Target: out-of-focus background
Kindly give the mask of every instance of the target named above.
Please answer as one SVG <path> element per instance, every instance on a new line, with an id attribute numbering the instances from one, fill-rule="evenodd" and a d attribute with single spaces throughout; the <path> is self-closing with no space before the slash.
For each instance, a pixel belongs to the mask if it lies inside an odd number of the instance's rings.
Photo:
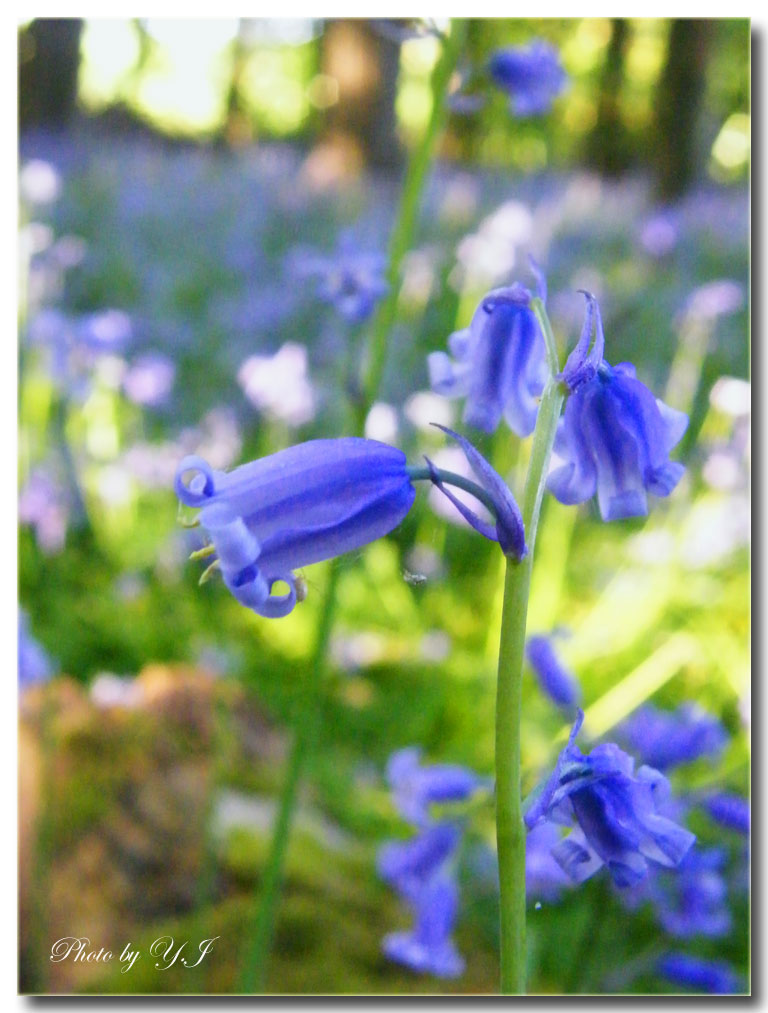
<path id="1" fill-rule="evenodd" d="M 349 322 L 293 269 L 298 252 L 335 256 L 340 240 L 365 253 L 385 253 L 404 166 L 431 113 L 430 77 L 440 44 L 425 26 L 361 20 L 35 20 L 19 26 L 20 371 L 19 428 L 21 990 L 53 992 L 229 992 L 235 989 L 308 660 L 326 564 L 306 569 L 308 598 L 285 620 L 264 620 L 241 608 L 217 579 L 198 588 L 200 535 L 179 526 L 172 481 L 179 459 L 191 452 L 224 469 L 312 437 L 338 435 L 343 424 L 344 362 L 355 362 L 370 323 Z M 644 520 L 603 524 L 594 510 L 545 501 L 528 626 L 535 633 L 567 628 L 559 649 L 581 682 L 592 739 L 616 739 L 623 720 L 649 702 L 669 711 L 690 700 L 722 724 L 728 744 L 671 772 L 674 790 L 693 799 L 713 791 L 748 792 L 748 317 L 749 23 L 743 19 L 470 19 L 459 72 L 484 102 L 476 111 L 450 111 L 404 277 L 380 400 L 368 415 L 366 433 L 459 471 L 461 466 L 429 423 L 460 424 L 460 405 L 430 393 L 424 358 L 465 325 L 489 288 L 529 278 L 529 253 L 547 270 L 549 307 L 562 352 L 576 341 L 587 288 L 601 300 L 609 361 L 630 360 L 659 397 L 692 418 L 678 456 L 689 468 L 678 489 Z M 380 936 L 407 923 L 407 911 L 375 875 L 376 848 L 404 834 L 382 774 L 390 752 L 416 743 L 429 759 L 492 773 L 495 666 L 501 605 L 502 556 L 421 491 L 410 515 L 392 535 L 345 559 L 317 747 L 300 803 L 268 986 L 274 992 L 476 992 L 496 989 L 497 914 L 493 875 L 492 807 L 476 816 L 461 859 L 462 903 L 456 938 L 468 969 L 456 982 L 415 975 L 383 958 Z M 534 992 L 677 992 L 654 971 L 656 957 L 670 949 L 727 961 L 747 980 L 747 861 L 744 840 L 694 807 L 689 820 L 703 848 L 721 848 L 727 929 L 680 938 L 663 928 L 650 902 L 629 909 L 604 876 L 530 905 L 530 990 Z M 547 115 L 520 120 L 481 72 L 494 48 L 545 38 L 558 48 L 570 84 Z M 53 941 L 86 934 L 97 948 L 147 947 L 164 933 L 180 940 L 220 936 L 215 949 L 196 969 L 155 970 L 147 958 L 122 975 L 111 965 L 48 960 Z M 525 686 L 524 777 L 528 789 L 545 773 L 566 723 L 528 674 Z M 520 493 L 528 448 L 502 427 L 492 439 L 474 434 Z"/>

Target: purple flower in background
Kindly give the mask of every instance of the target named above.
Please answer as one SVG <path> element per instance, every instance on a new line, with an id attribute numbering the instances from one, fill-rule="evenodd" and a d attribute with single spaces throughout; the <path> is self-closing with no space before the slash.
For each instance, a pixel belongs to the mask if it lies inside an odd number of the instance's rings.
<path id="1" fill-rule="evenodd" d="M 173 386 L 175 374 L 175 366 L 168 357 L 160 353 L 148 353 L 137 358 L 126 371 L 122 382 L 124 391 L 129 399 L 138 404 L 150 406 L 160 405 L 167 401 Z"/>
<path id="2" fill-rule="evenodd" d="M 476 448 L 462 436 L 443 426 L 435 424 L 440 429 L 458 442 L 466 458 L 482 485 L 483 501 L 495 519 L 495 525 L 483 520 L 445 486 L 439 473 L 430 460 L 426 458 L 433 484 L 453 503 L 467 522 L 477 531 L 490 540 L 498 542 L 504 554 L 520 560 L 526 555 L 525 532 L 521 513 L 513 495 L 503 480 Z"/>
<path id="3" fill-rule="evenodd" d="M 512 111 L 515 115 L 521 117 L 541 115 L 547 112 L 555 99 L 566 87 L 568 78 L 561 65 L 558 50 L 548 42 L 536 39 L 526 47 L 513 47 L 497 50 L 491 57 L 488 67 L 491 78 L 497 86 L 509 94 Z"/>
<path id="4" fill-rule="evenodd" d="M 648 861 L 670 867 L 678 865 L 695 840 L 695 836 L 658 812 L 669 794 L 669 784 L 661 773 L 645 766 L 634 772 L 634 760 L 611 742 L 598 746 L 585 756 L 573 743 L 583 721 L 583 714 L 580 710 L 567 745 L 559 756 L 555 769 L 526 814 L 525 821 L 530 830 L 544 820 L 575 826 L 575 830 L 552 849 L 555 859 L 575 882 L 582 882 L 605 863 L 617 887 L 632 886 L 648 875 Z"/>
<path id="5" fill-rule="evenodd" d="M 679 953 L 671 953 L 660 959 L 656 966 L 659 974 L 674 984 L 686 986 L 700 992 L 711 994 L 739 994 L 743 992 L 742 984 L 731 966 L 727 962 L 710 960 Z"/>
<path id="6" fill-rule="evenodd" d="M 64 547 L 70 514 L 69 497 L 64 487 L 47 470 L 35 469 L 30 475 L 20 493 L 18 509 L 19 522 L 34 528 L 37 542 L 41 550 L 47 554 L 57 553 Z"/>
<path id="7" fill-rule="evenodd" d="M 619 731 L 631 747 L 638 752 L 646 763 L 660 770 L 667 770 L 682 763 L 694 760 L 702 756 L 718 754 L 727 743 L 727 734 L 720 722 L 695 704 L 685 703 L 673 712 L 662 711 L 651 705 L 641 707 L 621 724 Z"/>
<path id="8" fill-rule="evenodd" d="M 581 689 L 574 675 L 565 667 L 557 656 L 551 638 L 543 635 L 534 635 L 527 638 L 526 645 L 526 657 L 538 680 L 541 689 L 561 708 L 569 710 L 579 703 L 581 696 Z"/>
<path id="9" fill-rule="evenodd" d="M 710 796 L 705 802 L 705 808 L 712 819 L 722 826 L 747 836 L 750 831 L 750 807 L 749 800 L 738 795 L 725 793 L 720 793 Z"/>
<path id="10" fill-rule="evenodd" d="M 381 846 L 377 859 L 377 869 L 380 876 L 406 900 L 414 915 L 414 928 L 409 932 L 390 933 L 383 939 L 383 950 L 388 957 L 419 972 L 455 978 L 463 972 L 464 964 L 451 939 L 458 908 L 458 889 L 454 874 L 455 859 L 463 836 L 459 822 L 444 819 L 436 823 L 430 816 L 429 807 L 432 803 L 462 802 L 470 798 L 479 787 L 488 786 L 488 781 L 457 765 L 420 765 L 421 750 L 411 747 L 393 753 L 387 764 L 387 776 L 398 812 L 418 828 L 417 836 L 407 841 L 391 841 Z"/>
<path id="11" fill-rule="evenodd" d="M 556 901 L 565 887 L 572 886 L 572 882 L 554 858 L 552 851 L 560 842 L 562 835 L 558 826 L 550 822 L 543 822 L 528 831 L 526 841 L 526 890 L 528 895 L 548 901 Z"/>
<path id="12" fill-rule="evenodd" d="M 345 231 L 339 238 L 335 253 L 325 254 L 303 248 L 297 248 L 289 255 L 288 264 L 289 273 L 298 280 L 318 279 L 317 295 L 323 301 L 329 303 L 350 323 L 361 323 L 371 316 L 377 303 L 386 293 L 389 287 L 385 279 L 386 257 L 380 253 L 361 251 L 351 235 Z"/>
<path id="13" fill-rule="evenodd" d="M 383 948 L 385 955 L 390 959 L 407 966 L 416 972 L 432 974 L 439 977 L 453 978 L 460 976 L 466 966 L 451 938 L 458 911 L 458 888 L 455 882 L 447 876 L 438 875 L 428 881 L 412 904 L 415 920 L 413 931 L 390 933 L 384 937 Z"/>
<path id="14" fill-rule="evenodd" d="M 597 494 L 601 515 L 605 521 L 644 515 L 648 512 L 647 493 L 668 496 L 682 477 L 684 466 L 669 460 L 669 453 L 680 440 L 688 424 L 687 416 L 668 407 L 659 400 L 636 378 L 634 367 L 625 362 L 612 368 L 603 358 L 604 339 L 599 309 L 595 299 L 586 293 L 588 302 L 585 323 L 578 343 L 567 362 L 560 379 L 570 392 L 554 443 L 554 452 L 564 463 L 549 474 L 548 488 L 562 504 L 571 505 L 583 502 Z M 593 322 L 595 327 L 595 344 L 589 352 Z"/>
<path id="15" fill-rule="evenodd" d="M 461 829 L 456 823 L 442 822 L 427 827 L 416 837 L 406 841 L 394 841 L 386 843 L 380 848 L 377 858 L 377 871 L 382 879 L 407 899 L 414 900 L 421 893 L 424 883 L 441 870 L 455 852 L 461 840 Z"/>
<path id="16" fill-rule="evenodd" d="M 77 337 L 82 344 L 95 353 L 120 352 L 130 343 L 133 333 L 130 317 L 122 311 L 113 309 L 108 309 L 86 315 L 77 320 Z"/>
<path id="17" fill-rule="evenodd" d="M 488 783 L 466 768 L 457 765 L 439 764 L 421 766 L 421 750 L 414 746 L 394 752 L 387 763 L 387 779 L 392 789 L 396 808 L 403 818 L 420 828 L 428 826 L 432 823 L 428 810 L 432 803 L 458 802 L 467 800 L 479 788 Z"/>
<path id="18" fill-rule="evenodd" d="M 52 674 L 52 664 L 43 648 L 33 637 L 29 631 L 29 624 L 26 612 L 20 608 L 18 618 L 18 679 L 20 688 L 25 688 L 48 680 Z"/>
<path id="19" fill-rule="evenodd" d="M 479 305 L 468 328 L 453 333 L 447 341 L 453 360 L 445 352 L 433 352 L 428 356 L 427 363 L 432 390 L 447 397 L 466 397 L 463 422 L 487 433 L 494 432 L 503 416 L 513 432 L 522 437 L 528 436 L 534 429 L 538 407 L 537 400 L 543 390 L 547 374 L 545 342 L 537 320 L 530 307 L 531 293 L 521 284 L 492 290 Z"/>
<path id="20" fill-rule="evenodd" d="M 387 534 L 402 521 L 413 503 L 415 492 L 406 469 L 405 454 L 393 447 L 359 437 L 308 441 L 244 465 L 228 473 L 213 470 L 201 457 L 185 457 L 177 471 L 174 490 L 185 505 L 201 509 L 200 521 L 211 538 L 225 584 L 240 603 L 266 617 L 285 617 L 297 603 L 294 569 L 346 553 Z M 272 596 L 272 587 L 280 580 L 289 586 L 288 594 Z M 189 472 L 195 473 L 188 485 L 183 478 Z"/>
<path id="21" fill-rule="evenodd" d="M 704 850 L 691 848 L 673 874 L 661 873 L 653 878 L 651 885 L 651 899 L 657 911 L 660 924 L 671 935 L 681 938 L 688 938 L 697 936 L 718 937 L 725 935 L 731 928 L 731 917 L 727 902 L 727 885 L 722 873 L 727 857 L 724 849 L 715 848 Z"/>

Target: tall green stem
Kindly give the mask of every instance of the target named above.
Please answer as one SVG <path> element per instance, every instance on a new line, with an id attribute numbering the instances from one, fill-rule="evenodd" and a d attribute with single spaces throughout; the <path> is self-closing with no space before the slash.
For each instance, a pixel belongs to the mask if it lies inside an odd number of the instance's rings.
<path id="1" fill-rule="evenodd" d="M 309 678 L 303 692 L 301 712 L 297 724 L 264 875 L 260 885 L 260 902 L 254 921 L 240 980 L 240 991 L 246 993 L 264 991 L 285 860 L 301 779 L 309 758 L 319 722 L 320 693 L 335 612 L 338 564 L 332 561 L 326 594 L 319 617 Z M 355 406 L 353 432 L 362 434 L 367 415 L 377 396 L 386 361 L 388 338 L 396 316 L 403 259 L 412 243 L 424 186 L 438 135 L 445 116 L 445 95 L 460 51 L 465 29 L 464 21 L 454 20 L 432 77 L 432 109 L 426 129 L 409 162 L 397 216 L 390 242 L 387 275 L 389 291 L 377 314 L 370 339 L 362 383 L 362 395 Z"/>
<path id="2" fill-rule="evenodd" d="M 334 617 L 339 569 L 338 561 L 332 559 L 324 598 L 319 616 L 314 647 L 307 680 L 302 692 L 301 705 L 274 827 L 270 851 L 261 884 L 261 899 L 248 939 L 247 955 L 240 980 L 240 993 L 263 992 L 266 984 L 267 965 L 272 943 L 276 909 L 282 883 L 285 860 L 301 777 L 307 760 L 311 753 L 320 720 L 319 708 L 323 676 L 327 666 L 328 648 Z"/>
<path id="3" fill-rule="evenodd" d="M 522 509 L 528 552 L 521 562 L 507 558 L 498 668 L 496 722 L 496 809 L 500 896 L 501 994 L 524 994 L 526 985 L 526 915 L 525 870 L 526 835 L 522 812 L 520 765 L 521 686 L 529 591 L 537 528 L 549 460 L 563 400 L 563 392 L 555 374 L 559 371 L 554 338 L 542 303 L 537 298 L 532 304 L 545 335 L 550 376 L 540 404 L 523 496 Z"/>
<path id="4" fill-rule="evenodd" d="M 402 261 L 412 245 L 425 182 L 440 131 L 446 116 L 445 98 L 450 80 L 456 66 L 466 32 L 465 19 L 452 19 L 450 34 L 443 38 L 442 50 L 431 77 L 431 113 L 423 135 L 411 154 L 404 181 L 395 223 L 390 239 L 386 277 L 389 287 L 388 292 L 381 304 L 374 321 L 362 383 L 363 397 L 358 410 L 358 431 L 362 431 L 367 411 L 375 400 L 379 389 L 386 360 L 387 340 L 396 317 L 401 281 Z"/>

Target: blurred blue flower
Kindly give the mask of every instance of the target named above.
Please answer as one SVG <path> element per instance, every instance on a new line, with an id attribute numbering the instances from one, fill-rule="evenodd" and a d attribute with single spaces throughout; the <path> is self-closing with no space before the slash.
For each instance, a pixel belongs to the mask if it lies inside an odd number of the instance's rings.
<path id="1" fill-rule="evenodd" d="M 505 555 L 520 560 L 526 555 L 525 532 L 521 513 L 513 495 L 504 481 L 474 446 L 459 434 L 441 425 L 433 424 L 458 442 L 467 460 L 480 481 L 484 495 L 483 501 L 493 515 L 496 524 L 491 524 L 481 518 L 446 487 L 439 473 L 430 460 L 426 458 L 433 484 L 449 499 L 473 528 L 489 540 L 497 541 Z"/>
<path id="2" fill-rule="evenodd" d="M 335 253 L 326 254 L 300 247 L 295 248 L 288 257 L 288 271 L 297 280 L 318 279 L 317 296 L 323 301 L 331 304 L 350 323 L 361 323 L 371 316 L 377 303 L 386 293 L 389 287 L 384 274 L 387 262 L 386 257 L 378 252 L 366 252 L 361 250 L 349 232 L 345 232 L 340 235 Z"/>
<path id="3" fill-rule="evenodd" d="M 525 820 L 529 829 L 546 820 L 577 827 L 553 849 L 553 856 L 575 882 L 582 882 L 605 863 L 617 887 L 632 886 L 648 874 L 648 860 L 669 867 L 678 865 L 695 840 L 695 836 L 658 812 L 668 795 L 670 786 L 661 773 L 643 765 L 635 774 L 633 759 L 612 742 L 598 746 L 585 756 L 573 743 L 583 721 L 583 714 L 580 710 L 567 745 L 558 758 L 555 769 L 528 810 Z"/>
<path id="4" fill-rule="evenodd" d="M 565 462 L 549 474 L 547 486 L 560 502 L 569 505 L 583 502 L 597 494 L 601 515 L 604 521 L 644 515 L 648 513 L 647 492 L 660 496 L 670 495 L 682 476 L 685 467 L 669 460 L 669 453 L 680 440 L 688 424 L 688 416 L 670 408 L 658 399 L 636 378 L 634 367 L 627 362 L 611 367 L 603 358 L 604 340 L 599 308 L 595 299 L 586 293 L 588 301 L 584 329 L 560 377 L 570 392 L 563 417 L 559 423 L 553 452 Z M 593 323 L 595 327 L 595 343 L 588 352 Z"/>
<path id="5" fill-rule="evenodd" d="M 29 624 L 26 612 L 20 607 L 18 617 L 18 679 L 20 688 L 25 688 L 32 685 L 47 681 L 52 676 L 52 664 L 45 651 L 29 632 Z"/>
<path id="6" fill-rule="evenodd" d="M 540 687 L 557 705 L 565 710 L 570 710 L 579 703 L 581 696 L 581 689 L 575 676 L 565 667 L 557 656 L 551 638 L 543 635 L 531 635 L 526 642 L 526 657 L 538 680 Z"/>
<path id="7" fill-rule="evenodd" d="M 655 876 L 652 885 L 652 900 L 657 910 L 660 923 L 669 934 L 682 938 L 699 936 L 718 937 L 725 935 L 731 928 L 731 916 L 728 906 L 727 885 L 722 873 L 728 856 L 724 849 L 716 848 L 702 850 L 692 847 L 673 874 Z"/>
<path id="8" fill-rule="evenodd" d="M 457 823 L 441 822 L 425 828 L 418 836 L 406 841 L 391 841 L 381 846 L 377 858 L 377 871 L 382 879 L 408 900 L 414 900 L 421 893 L 424 883 L 440 871 L 456 850 L 461 840 L 461 830 Z"/>
<path id="9" fill-rule="evenodd" d="M 649 704 L 638 709 L 619 726 L 619 732 L 629 745 L 640 754 L 644 762 L 660 770 L 667 770 L 682 763 L 694 760 L 702 756 L 718 754 L 728 742 L 726 730 L 717 719 L 693 703 L 684 703 L 675 712 L 665 712 Z"/>
<path id="10" fill-rule="evenodd" d="M 566 87 L 568 78 L 561 65 L 557 49 L 548 42 L 536 38 L 526 47 L 512 47 L 498 50 L 492 55 L 488 65 L 490 75 L 495 84 L 508 93 L 512 110 L 515 115 L 522 117 L 541 115 L 547 112 L 555 99 Z"/>
<path id="11" fill-rule="evenodd" d="M 705 807 L 711 818 L 725 828 L 734 830 L 744 835 L 749 835 L 750 829 L 750 804 L 748 799 L 738 795 L 726 793 L 717 793 L 706 799 Z"/>
<path id="12" fill-rule="evenodd" d="M 521 284 L 492 290 L 479 305 L 468 328 L 449 335 L 448 344 L 453 360 L 445 352 L 433 352 L 428 356 L 427 363 L 432 390 L 447 397 L 466 397 L 463 422 L 487 433 L 494 432 L 503 416 L 513 432 L 522 437 L 528 436 L 534 429 L 538 407 L 537 400 L 543 390 L 547 374 L 545 342 L 537 320 L 530 306 L 531 292 Z"/>
<path id="13" fill-rule="evenodd" d="M 449 876 L 438 875 L 429 880 L 412 904 L 416 924 L 411 932 L 389 933 L 383 940 L 383 952 L 391 959 L 410 967 L 413 971 L 449 978 L 457 977 L 463 972 L 465 965 L 451 938 L 458 911 L 458 886 Z"/>
<path id="14" fill-rule="evenodd" d="M 528 831 L 526 839 L 526 891 L 529 896 L 549 901 L 556 901 L 564 888 L 572 886 L 572 882 L 554 858 L 552 851 L 560 842 L 562 835 L 558 826 L 550 822 L 542 822 Z"/>
<path id="15" fill-rule="evenodd" d="M 708 960 L 680 953 L 671 953 L 658 960 L 657 970 L 660 975 L 675 984 L 686 986 L 707 994 L 739 994 L 743 992 L 742 984 L 731 966 L 723 961 Z"/>
<path id="16" fill-rule="evenodd" d="M 282 617 L 292 611 L 297 599 L 293 569 L 331 558 L 360 547 L 388 533 L 402 521 L 412 505 L 416 493 L 407 474 L 405 454 L 393 447 L 359 437 L 308 441 L 244 465 L 229 473 L 214 471 L 203 458 L 184 457 L 176 473 L 175 491 L 184 505 L 201 509 L 200 521 L 211 538 L 225 584 L 240 603 L 266 617 Z M 280 580 L 289 586 L 288 594 L 272 596 L 272 587 Z M 195 473 L 187 485 L 183 476 Z"/>
<path id="17" fill-rule="evenodd" d="M 457 765 L 446 764 L 420 765 L 421 750 L 415 747 L 407 747 L 392 754 L 387 765 L 387 780 L 392 789 L 395 805 L 401 816 L 420 829 L 432 824 L 428 808 L 434 803 L 467 801 L 478 788 L 488 785 L 487 781 L 468 769 Z"/>
<path id="18" fill-rule="evenodd" d="M 174 383 L 175 373 L 175 366 L 172 360 L 162 353 L 151 352 L 138 357 L 130 366 L 123 377 L 122 384 L 127 397 L 135 403 L 150 406 L 158 406 L 167 401 Z"/>

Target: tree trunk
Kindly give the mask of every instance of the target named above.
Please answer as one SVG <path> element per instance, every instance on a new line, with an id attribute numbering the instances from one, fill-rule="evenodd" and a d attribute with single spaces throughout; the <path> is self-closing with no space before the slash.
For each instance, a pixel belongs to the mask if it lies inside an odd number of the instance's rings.
<path id="1" fill-rule="evenodd" d="M 682 195 L 694 177 L 696 165 L 696 125 L 705 85 L 706 66 L 710 42 L 716 23 L 706 19 L 673 19 L 671 25 L 666 62 L 657 89 L 654 157 L 656 162 L 657 184 L 660 197 L 665 200 L 674 199 Z"/>
<path id="2" fill-rule="evenodd" d="M 43 126 L 55 129 L 63 129 L 71 118 L 76 106 L 81 36 L 83 21 L 78 18 L 40 18 L 32 21 L 19 35 L 19 123 L 21 131 L 30 126 Z"/>

